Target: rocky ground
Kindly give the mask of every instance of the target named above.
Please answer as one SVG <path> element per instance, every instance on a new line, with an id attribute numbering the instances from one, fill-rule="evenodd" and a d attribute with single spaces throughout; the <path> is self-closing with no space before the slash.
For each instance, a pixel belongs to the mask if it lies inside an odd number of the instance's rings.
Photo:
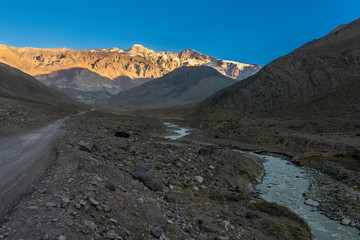
<path id="1" fill-rule="evenodd" d="M 310 183 L 311 185 L 309 191 L 306 195 L 306 199 L 311 199 L 310 205 L 316 206 L 320 209 L 329 217 L 333 219 L 341 221 L 343 225 L 347 225 L 359 228 L 360 230 L 360 191 L 356 190 L 352 187 L 341 182 L 335 180 L 328 175 L 321 173 L 320 171 L 309 168 L 308 167 L 307 171 L 310 177 Z"/>
<path id="2" fill-rule="evenodd" d="M 54 106 L 31 102 L 27 102 L 15 100 L 7 98 L 0 98 L 0 137 L 4 137 L 16 134 L 24 131 L 42 126 L 65 116 L 76 113 L 76 111 L 72 110 L 65 110 Z"/>
<path id="3" fill-rule="evenodd" d="M 157 120 L 136 116 L 111 114 L 103 112 L 91 112 L 85 115 L 70 119 L 64 127 L 65 132 L 54 141 L 49 167 L 32 187 L 32 191 L 18 202 L 12 212 L 4 217 L 0 225 L 0 239 L 184 239 L 311 239 L 310 229 L 304 221 L 286 208 L 261 200 L 254 191 L 253 185 L 259 181 L 263 173 L 259 159 L 250 158 L 225 147 L 190 141 L 171 141 L 159 136 L 165 132 L 163 124 Z"/>

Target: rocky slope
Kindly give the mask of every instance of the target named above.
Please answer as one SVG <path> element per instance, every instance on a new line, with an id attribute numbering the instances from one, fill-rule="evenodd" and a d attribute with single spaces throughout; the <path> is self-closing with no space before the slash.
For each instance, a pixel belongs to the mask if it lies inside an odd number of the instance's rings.
<path id="1" fill-rule="evenodd" d="M 359 111 L 359 106 L 355 103 L 359 102 L 359 94 L 355 93 L 352 89 L 359 87 L 360 65 L 360 48 L 359 44 L 360 38 L 360 21 L 359 19 L 344 26 L 338 30 L 331 32 L 323 38 L 308 43 L 285 56 L 281 57 L 266 65 L 263 69 L 253 76 L 217 93 L 199 105 L 196 110 L 204 113 L 211 111 L 222 111 L 235 112 L 240 114 L 269 111 L 273 111 L 285 107 L 289 107 L 293 108 L 298 105 L 307 104 L 314 110 L 317 109 L 332 114 L 340 109 L 334 109 L 334 104 L 341 106 L 341 111 Z"/>
<path id="2" fill-rule="evenodd" d="M 43 103 L 56 106 L 60 106 L 64 104 L 69 104 L 75 103 L 66 95 L 61 92 L 48 87 L 31 76 L 5 64 L 0 63 L 0 97 L 7 98 L 16 99 L 24 101 L 31 101 L 39 103 Z"/>
<path id="3" fill-rule="evenodd" d="M 151 81 L 147 83 L 120 93 L 114 96 L 105 103 L 108 106 L 131 110 L 135 110 L 173 108 L 188 108 L 195 103 L 207 97 L 213 93 L 236 82 L 235 80 L 224 76 L 214 69 L 206 66 L 202 66 L 200 67 L 184 67 L 176 69 L 162 77 Z"/>

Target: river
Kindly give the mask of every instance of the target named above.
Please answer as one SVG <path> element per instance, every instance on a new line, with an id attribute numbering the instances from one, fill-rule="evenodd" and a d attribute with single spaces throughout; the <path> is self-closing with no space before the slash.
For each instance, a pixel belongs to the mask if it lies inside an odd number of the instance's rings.
<path id="1" fill-rule="evenodd" d="M 295 166 L 285 159 L 278 157 L 255 154 L 257 156 L 261 157 L 265 160 L 263 164 L 265 174 L 261 183 L 256 186 L 256 189 L 262 198 L 270 202 L 274 202 L 280 205 L 285 206 L 295 212 L 307 221 L 311 228 L 313 234 L 316 240 L 327 240 L 331 239 L 342 240 L 360 240 L 359 230 L 355 228 L 341 225 L 339 221 L 333 220 L 327 217 L 315 207 L 304 204 L 305 200 L 303 194 L 308 191 L 310 184 L 308 173 L 303 168 Z M 169 129 L 169 135 L 164 137 L 168 139 L 176 140 L 189 134 L 190 129 L 182 128 L 177 125 L 169 123 L 164 123 Z M 245 154 L 254 154 L 240 151 Z"/>
<path id="2" fill-rule="evenodd" d="M 358 229 L 351 227 L 341 225 L 339 221 L 332 220 L 324 215 L 315 207 L 304 204 L 305 200 L 303 194 L 308 191 L 310 184 L 308 174 L 303 168 L 295 166 L 288 161 L 282 158 L 264 155 L 256 155 L 263 158 L 266 160 L 263 164 L 265 174 L 261 183 L 256 186 L 256 189 L 259 193 L 261 197 L 270 202 L 275 202 L 280 205 L 288 207 L 306 220 L 310 226 L 313 234 L 317 240 L 341 239 L 346 240 L 359 240 L 360 237 Z"/>

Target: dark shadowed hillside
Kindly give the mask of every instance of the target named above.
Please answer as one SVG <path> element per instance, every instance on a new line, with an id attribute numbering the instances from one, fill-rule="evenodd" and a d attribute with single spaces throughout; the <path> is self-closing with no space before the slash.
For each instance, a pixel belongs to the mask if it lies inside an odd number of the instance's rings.
<path id="1" fill-rule="evenodd" d="M 7 65 L 0 62 L 0 97 L 10 98 L 14 99 L 27 101 L 30 100 L 39 103 L 43 103 L 53 105 L 58 105 L 71 104 L 74 102 L 68 96 L 56 90 L 50 88 L 40 82 L 31 76 Z"/>
<path id="2" fill-rule="evenodd" d="M 235 83 L 235 80 L 224 76 L 214 69 L 209 67 L 201 66 L 203 67 L 182 67 L 175 70 L 158 79 L 152 80 L 152 81 L 135 88 L 120 93 L 111 98 L 106 105 L 132 110 L 135 109 L 154 109 L 176 107 L 180 107 L 185 108 L 189 107 L 195 103 L 204 99 L 217 91 L 234 83 Z"/>
<path id="3" fill-rule="evenodd" d="M 355 91 L 360 85 L 360 19 L 336 29 L 320 39 L 308 43 L 289 54 L 274 60 L 253 76 L 213 95 L 194 108 L 197 113 L 226 112 L 230 114 L 237 114 L 267 112 L 287 108 L 302 112 L 309 109 L 331 115 L 346 111 L 359 111 L 359 94 Z M 308 112 L 305 114 L 313 114 Z"/>

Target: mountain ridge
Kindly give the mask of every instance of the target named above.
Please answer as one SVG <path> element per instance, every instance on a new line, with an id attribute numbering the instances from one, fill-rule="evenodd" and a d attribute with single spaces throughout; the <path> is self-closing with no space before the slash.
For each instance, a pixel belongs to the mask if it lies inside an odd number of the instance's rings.
<path id="1" fill-rule="evenodd" d="M 79 50 L 72 50 L 65 47 L 59 48 L 42 48 L 26 47 L 22 48 L 0 45 L 0 61 L 19 69 L 33 76 L 48 74 L 56 71 L 74 68 L 85 68 L 107 78 L 114 79 L 118 77 L 126 76 L 133 79 L 138 78 L 157 78 L 181 66 L 199 66 L 210 62 L 223 61 L 206 55 L 191 49 L 186 49 L 176 53 L 165 51 L 157 51 L 151 50 L 139 44 L 135 44 L 125 51 L 115 47 L 111 48 Z M 259 70 L 261 66 L 254 64 L 245 64 L 249 70 L 246 76 L 250 76 Z M 231 71 L 234 73 L 229 75 L 219 67 L 219 71 L 223 74 L 236 79 L 241 80 L 245 76 L 239 76 L 238 71 Z M 218 70 L 216 66 L 213 67 Z"/>

